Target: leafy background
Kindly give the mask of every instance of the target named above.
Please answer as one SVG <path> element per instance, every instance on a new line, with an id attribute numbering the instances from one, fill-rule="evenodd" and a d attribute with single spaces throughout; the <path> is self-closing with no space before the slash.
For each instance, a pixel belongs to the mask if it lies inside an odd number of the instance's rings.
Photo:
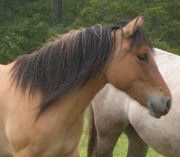
<path id="1" fill-rule="evenodd" d="M 131 19 L 140 14 L 145 15 L 145 23 L 144 27 L 152 40 L 155 47 L 158 47 L 171 52 L 178 53 L 180 49 L 180 1 L 178 0 L 138 0 L 98 0 L 0 0 L 0 63 L 8 63 L 18 56 L 25 53 L 29 53 L 44 43 L 48 39 L 56 34 L 60 34 L 65 32 L 70 29 L 75 28 L 84 27 L 100 23 L 102 24 L 117 23 L 123 19 Z"/>

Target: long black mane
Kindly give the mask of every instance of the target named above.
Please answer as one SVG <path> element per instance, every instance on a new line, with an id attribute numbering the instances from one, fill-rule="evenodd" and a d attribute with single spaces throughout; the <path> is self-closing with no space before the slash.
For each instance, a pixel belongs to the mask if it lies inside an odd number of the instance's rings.
<path id="1" fill-rule="evenodd" d="M 113 25 L 105 27 L 99 25 L 78 30 L 70 32 L 66 34 L 62 35 L 55 40 L 47 44 L 37 51 L 31 54 L 23 56 L 17 59 L 12 69 L 11 70 L 11 74 L 13 83 L 16 82 L 16 85 L 21 87 L 23 89 L 29 89 L 29 94 L 33 94 L 38 88 L 42 92 L 43 96 L 40 106 L 40 114 L 47 109 L 53 101 L 67 93 L 76 88 L 77 89 L 82 87 L 92 78 L 102 71 L 106 63 L 110 57 L 113 53 L 114 39 L 112 36 L 112 31 L 121 28 L 124 24 L 119 25 Z M 144 44 L 144 43 L 149 45 L 149 41 L 140 27 L 136 31 L 132 38 L 132 45 Z"/>

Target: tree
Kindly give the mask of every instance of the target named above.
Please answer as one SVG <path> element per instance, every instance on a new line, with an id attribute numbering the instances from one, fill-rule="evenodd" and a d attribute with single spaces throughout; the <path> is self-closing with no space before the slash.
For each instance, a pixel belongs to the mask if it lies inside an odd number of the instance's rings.
<path id="1" fill-rule="evenodd" d="M 61 22 L 62 18 L 62 0 L 55 0 L 56 14 L 56 19 L 55 23 L 57 24 Z"/>
<path id="2" fill-rule="evenodd" d="M 180 0 L 152 0 L 151 1 L 147 0 L 110 0 L 112 1 L 106 0 L 91 0 L 87 7 L 84 8 L 80 13 L 79 17 L 77 17 L 73 25 L 76 27 L 80 27 L 97 24 L 98 23 L 104 24 L 113 23 L 117 23 L 123 19 L 131 19 L 137 15 L 141 14 L 145 16 L 145 23 L 144 27 L 148 33 L 148 34 L 152 39 L 153 43 L 155 43 L 155 46 L 159 46 L 167 50 L 171 50 L 170 46 L 174 49 L 180 49 L 180 20 L 179 22 L 180 16 Z"/>
<path id="3" fill-rule="evenodd" d="M 7 1 L 5 0 L 1 0 L 0 3 L 1 3 L 0 8 L 0 19 L 2 19 L 2 21 L 0 27 L 0 34 L 1 32 L 0 41 L 0 61 L 1 63 L 5 63 L 10 61 L 14 59 L 15 57 L 25 53 L 31 52 L 49 37 L 49 28 L 55 20 L 55 16 L 53 3 L 52 0 L 11 0 Z"/>

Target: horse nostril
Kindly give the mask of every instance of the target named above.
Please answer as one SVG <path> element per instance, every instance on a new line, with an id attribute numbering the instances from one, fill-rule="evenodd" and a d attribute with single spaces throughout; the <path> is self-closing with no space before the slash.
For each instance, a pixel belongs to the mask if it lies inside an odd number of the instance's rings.
<path id="1" fill-rule="evenodd" d="M 168 111 L 171 107 L 172 102 L 171 99 L 169 99 L 166 101 L 166 105 L 168 109 Z"/>

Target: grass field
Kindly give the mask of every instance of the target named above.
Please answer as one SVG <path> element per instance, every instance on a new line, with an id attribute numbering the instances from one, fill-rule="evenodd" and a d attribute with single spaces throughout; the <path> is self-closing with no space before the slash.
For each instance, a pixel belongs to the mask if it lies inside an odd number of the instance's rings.
<path id="1" fill-rule="evenodd" d="M 126 135 L 122 135 L 120 139 L 118 140 L 117 144 L 113 153 L 114 157 L 126 157 L 127 149 L 127 139 Z M 87 143 L 88 131 L 87 124 L 88 126 L 87 118 L 85 118 L 84 128 L 82 138 L 81 136 L 81 141 L 79 146 L 79 150 L 81 155 L 81 157 L 86 157 Z M 147 157 L 166 157 L 159 154 L 151 149 L 149 149 Z"/>

